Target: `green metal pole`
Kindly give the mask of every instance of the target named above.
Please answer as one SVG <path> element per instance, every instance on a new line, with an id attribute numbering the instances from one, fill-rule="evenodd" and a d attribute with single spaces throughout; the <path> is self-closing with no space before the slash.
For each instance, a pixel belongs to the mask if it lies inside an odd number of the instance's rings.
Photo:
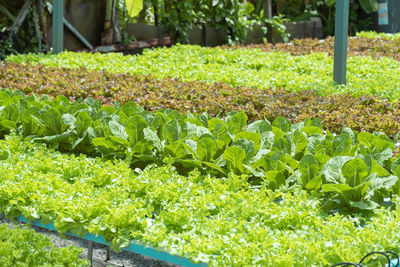
<path id="1" fill-rule="evenodd" d="M 346 74 L 347 52 L 348 27 L 349 19 L 349 0 L 337 0 L 336 3 L 335 29 L 335 36 L 334 59 L 334 72 L 333 76 L 334 81 L 340 84 L 346 84 Z"/>
<path id="2" fill-rule="evenodd" d="M 54 0 L 53 3 L 53 51 L 55 54 L 59 53 L 63 51 L 63 41 L 64 34 L 63 21 L 64 1 L 62 0 Z"/>

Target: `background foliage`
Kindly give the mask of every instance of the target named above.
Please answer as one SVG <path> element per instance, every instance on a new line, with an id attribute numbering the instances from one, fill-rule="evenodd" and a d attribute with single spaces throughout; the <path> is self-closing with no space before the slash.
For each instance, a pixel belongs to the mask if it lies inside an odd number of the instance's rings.
<path id="1" fill-rule="evenodd" d="M 0 10 L 0 60 L 5 58 L 9 54 L 18 52 L 19 53 L 38 52 L 38 46 L 37 48 L 38 41 L 35 32 L 33 17 L 32 12 L 29 12 L 23 23 L 19 29 L 18 33 L 12 38 L 10 37 L 10 33 L 8 29 L 13 23 L 15 21 L 4 13 L 7 12 L 15 18 L 22 7 L 25 1 L 21 0 L 12 1 L 0 0 L 0 6 L 6 10 L 5 12 Z"/>
<path id="2" fill-rule="evenodd" d="M 144 22 L 148 24 L 153 24 L 166 27 L 177 42 L 184 43 L 188 43 L 188 30 L 194 27 L 199 27 L 208 26 L 213 27 L 226 33 L 228 37 L 228 43 L 234 43 L 243 42 L 246 37 L 247 31 L 255 25 L 261 25 L 266 34 L 268 28 L 277 30 L 281 35 L 285 36 L 282 16 L 275 16 L 270 19 L 264 18 L 261 9 L 257 8 L 247 1 L 229 0 L 206 0 L 194 1 L 192 0 L 184 1 L 144 0 L 144 9 L 138 17 L 132 19 L 132 21 Z"/>

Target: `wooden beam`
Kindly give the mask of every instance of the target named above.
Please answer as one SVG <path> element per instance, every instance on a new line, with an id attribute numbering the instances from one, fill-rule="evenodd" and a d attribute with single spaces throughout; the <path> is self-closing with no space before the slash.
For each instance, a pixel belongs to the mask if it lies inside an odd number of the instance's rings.
<path id="1" fill-rule="evenodd" d="M 26 0 L 24 4 L 18 15 L 10 29 L 10 30 L 14 36 L 16 35 L 20 27 L 24 21 L 26 16 L 28 13 L 31 6 L 31 2 L 30 0 Z"/>

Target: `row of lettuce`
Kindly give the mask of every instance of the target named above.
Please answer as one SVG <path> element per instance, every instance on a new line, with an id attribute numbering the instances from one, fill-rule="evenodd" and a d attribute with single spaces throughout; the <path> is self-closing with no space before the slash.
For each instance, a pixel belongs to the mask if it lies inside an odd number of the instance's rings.
<path id="1" fill-rule="evenodd" d="M 25 266 L 30 267 L 41 266 L 45 267 L 62 266 L 79 267 L 89 265 L 88 261 L 79 259 L 79 255 L 83 250 L 73 246 L 65 247 L 54 247 L 49 238 L 41 234 L 35 233 L 35 231 L 17 227 L 15 227 L 5 224 L 0 224 L 0 266 Z"/>
<path id="2" fill-rule="evenodd" d="M 271 191 L 265 183 L 257 187 L 245 177 L 232 174 L 223 179 L 216 179 L 208 174 L 204 175 L 195 170 L 184 177 L 170 166 L 150 167 L 143 171 L 138 169 L 132 170 L 127 162 L 119 160 L 104 161 L 99 158 L 62 154 L 39 144 L 33 144 L 15 136 L 11 135 L 0 141 L 1 158 L 0 163 L 0 208 L 8 217 L 13 218 L 22 214 L 30 220 L 41 219 L 44 224 L 54 221 L 57 230 L 61 233 L 68 231 L 81 235 L 86 233 L 99 234 L 112 242 L 113 249 L 127 246 L 132 239 L 189 258 L 195 262 L 204 262 L 212 266 L 327 266 L 344 261 L 355 262 L 372 250 L 390 250 L 397 251 L 400 246 L 398 226 L 400 222 L 399 197 L 392 198 L 393 209 L 378 209 L 372 219 L 364 219 L 358 216 L 351 217 L 338 214 L 331 216 L 321 212 L 322 201 L 319 197 L 295 186 L 288 192 Z M 381 259 L 369 259 L 372 266 L 378 266 Z"/>
<path id="3" fill-rule="evenodd" d="M 399 90 L 400 62 L 392 58 L 386 57 L 375 59 L 369 56 L 357 56 L 348 58 L 346 87 L 333 82 L 333 58 L 325 53 L 312 53 L 308 55 L 294 56 L 288 53 L 280 52 L 273 52 L 267 53 L 258 49 L 237 49 L 209 48 L 197 46 L 178 45 L 170 48 L 164 48 L 145 50 L 142 55 L 126 56 L 116 53 L 100 54 L 65 52 L 57 55 L 50 55 L 36 54 L 9 56 L 6 60 L 10 62 L 24 63 L 29 62 L 37 62 L 49 67 L 86 68 L 90 70 L 102 70 L 112 73 L 130 73 L 134 75 L 152 75 L 159 80 L 170 77 L 178 77 L 185 81 L 201 81 L 211 84 L 215 82 L 223 82 L 235 86 L 253 87 L 261 89 L 284 88 L 292 92 L 312 90 L 321 95 L 344 93 L 348 93 L 352 95 L 375 95 L 396 101 L 400 96 Z"/>
<path id="4" fill-rule="evenodd" d="M 344 213 L 374 210 L 387 199 L 400 194 L 400 161 L 396 155 L 397 136 L 393 140 L 383 133 L 357 132 L 345 127 L 337 136 L 323 129 L 319 119 L 293 124 L 283 117 L 279 117 L 271 123 L 267 120 L 260 120 L 247 124 L 247 117 L 245 113 L 229 112 L 225 118 L 212 117 L 206 113 L 190 113 L 184 114 L 168 109 L 152 112 L 147 111 L 130 101 L 124 105 L 102 106 L 99 100 L 87 99 L 73 103 L 63 96 L 59 96 L 51 100 L 47 95 L 40 99 L 35 95 L 27 97 L 19 91 L 14 92 L 3 90 L 0 94 L 0 133 L 3 137 L 14 132 L 35 142 L 42 142 L 61 151 L 78 154 L 82 153 L 107 159 L 116 158 L 124 159 L 133 168 L 143 168 L 152 164 L 160 166 L 167 164 L 173 165 L 181 174 L 186 174 L 195 169 L 213 176 L 226 177 L 231 173 L 249 176 L 249 180 L 255 185 L 264 185 L 273 190 L 288 190 L 293 186 L 297 186 L 320 195 L 328 212 L 337 209 Z"/>
<path id="5" fill-rule="evenodd" d="M 389 33 L 382 33 L 384 32 L 378 33 L 374 31 L 364 31 L 356 33 L 356 37 L 366 38 L 371 39 L 381 39 L 392 40 L 396 40 L 400 39 L 400 33 L 391 34 Z"/>
<path id="6" fill-rule="evenodd" d="M 224 116 L 231 111 L 238 111 L 245 112 L 250 122 L 265 118 L 272 121 L 281 115 L 294 123 L 302 122 L 306 119 L 320 118 L 325 128 L 335 133 L 339 133 L 345 125 L 353 130 L 370 132 L 381 131 L 392 137 L 400 130 L 400 102 L 387 100 L 372 96 L 364 96 L 354 97 L 348 94 L 337 94 L 325 96 L 316 95 L 313 91 L 301 91 L 293 93 L 284 89 L 267 90 L 245 87 L 233 87 L 227 84 L 219 83 L 208 84 L 196 81 L 184 82 L 173 78 L 158 80 L 150 76 L 137 76 L 129 74 L 114 74 L 102 71 L 90 71 L 83 69 L 47 68 L 39 64 L 21 64 L 0 62 L 0 88 L 18 89 L 26 93 L 47 94 L 53 97 L 63 95 L 74 101 L 80 98 L 90 97 L 101 100 L 103 104 L 112 104 L 115 100 L 123 103 L 134 101 L 148 110 L 152 111 L 166 108 L 170 108 L 184 113 L 188 111 L 205 112 L 213 116 L 220 115 Z"/>
<path id="7" fill-rule="evenodd" d="M 348 40 L 348 48 L 347 52 L 348 56 L 370 56 L 377 59 L 384 57 L 400 60 L 400 38 L 395 35 L 382 35 L 382 37 L 375 35 L 375 38 L 371 38 L 365 37 L 373 33 L 361 33 L 357 35 L 363 37 L 350 37 Z M 224 48 L 242 49 L 240 48 L 253 49 L 257 48 L 267 52 L 272 52 L 270 51 L 289 53 L 292 55 L 306 55 L 312 53 L 326 53 L 333 57 L 334 53 L 334 36 L 328 37 L 322 40 L 309 38 L 303 39 L 295 39 L 288 43 L 278 43 L 274 44 L 270 43 L 259 44 L 241 45 L 225 46 Z"/>

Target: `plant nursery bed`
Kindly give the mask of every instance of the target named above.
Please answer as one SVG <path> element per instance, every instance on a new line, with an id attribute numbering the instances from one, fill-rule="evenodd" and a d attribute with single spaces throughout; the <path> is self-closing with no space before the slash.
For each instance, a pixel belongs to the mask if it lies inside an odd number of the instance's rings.
<path id="1" fill-rule="evenodd" d="M 136 240 L 154 248 L 187 258 L 196 263 L 203 262 L 213 266 L 227 265 L 234 266 L 253 265 L 276 266 L 328 266 L 341 261 L 357 261 L 372 250 L 390 250 L 398 252 L 399 244 L 398 228 L 400 217 L 399 199 L 394 196 L 391 207 L 375 209 L 372 216 L 364 217 L 357 215 L 328 215 L 323 210 L 323 195 L 316 192 L 310 194 L 298 187 L 272 190 L 273 184 L 266 181 L 255 187 L 246 176 L 229 175 L 225 178 L 218 178 L 195 171 L 186 176 L 179 175 L 171 166 L 150 167 L 145 170 L 132 170 L 126 162 L 118 160 L 108 161 L 82 156 L 66 155 L 10 136 L 0 143 L 1 156 L 0 165 L 0 209 L 9 218 L 19 218 L 34 222 L 41 218 L 41 223 L 63 234 L 70 232 L 76 235 L 92 237 L 96 240 L 102 236 L 109 241 L 112 248 L 116 250 L 130 246 L 132 240 Z M 361 163 L 355 160 L 345 168 Z M 361 208 L 374 203 L 366 201 Z M 370 259 L 377 264 L 380 259 Z M 375 170 L 383 171 L 376 166 Z"/>
<path id="2" fill-rule="evenodd" d="M 14 224 L 0 222 L 0 266 L 44 266 L 48 267 L 53 266 L 60 266 L 81 267 L 88 266 L 88 261 L 83 259 L 79 259 L 79 254 L 82 252 L 80 248 L 73 246 L 58 247 L 51 242 L 50 238 L 40 233 L 36 233 L 34 230 Z"/>
<path id="3" fill-rule="evenodd" d="M 268 43 L 260 44 L 242 45 L 224 46 L 224 48 L 230 49 L 228 48 L 239 49 L 243 48 L 250 49 L 260 49 L 266 52 L 280 52 L 289 53 L 296 56 L 314 53 L 326 53 L 333 57 L 334 51 L 334 37 L 328 37 L 322 40 L 309 38 L 303 39 L 295 39 L 288 43 L 280 43 L 274 44 Z M 357 35 L 360 37 L 352 37 L 348 38 L 348 56 L 369 56 L 378 59 L 385 57 L 392 58 L 400 61 L 400 38 L 394 38 L 384 37 L 380 38 L 366 37 L 369 35 L 362 33 Z"/>
<path id="4" fill-rule="evenodd" d="M 124 250 L 117 252 L 112 251 L 109 245 L 105 245 L 93 242 L 89 245 L 89 241 L 72 234 L 61 235 L 57 231 L 50 229 L 37 226 L 33 223 L 26 223 L 26 219 L 22 220 L 17 219 L 11 220 L 0 217 L 0 225 L 6 225 L 11 228 L 27 228 L 28 226 L 34 230 L 38 234 L 44 235 L 47 238 L 49 238 L 54 247 L 60 248 L 72 246 L 82 249 L 82 253 L 78 256 L 82 259 L 88 259 L 90 255 L 92 258 L 91 262 L 94 267 L 140 267 L 150 267 L 154 266 L 163 267 L 175 267 L 176 265 L 135 253 Z"/>
<path id="5" fill-rule="evenodd" d="M 143 265 L 151 266 L 152 264 L 156 264 L 160 266 L 168 266 L 172 267 L 177 265 L 182 266 L 192 267 L 201 266 L 209 266 L 204 263 L 194 263 L 187 258 L 182 257 L 168 253 L 167 251 L 163 251 L 159 249 L 156 249 L 148 245 L 142 244 L 139 242 L 132 241 L 127 247 L 120 248 L 124 251 L 130 252 L 142 256 L 143 260 L 144 256 L 149 258 L 145 259 L 149 262 L 144 262 Z M 88 233 L 83 236 L 79 236 L 70 232 L 66 232 L 65 235 L 75 237 L 87 242 L 91 242 L 102 245 L 106 246 L 110 246 L 109 242 L 105 241 L 104 237 L 100 235 L 95 235 Z M 57 232 L 57 230 L 54 225 L 54 223 L 47 224 L 43 224 L 40 219 L 32 221 L 27 220 L 25 216 L 21 215 L 16 219 L 20 222 L 25 223 L 44 229 Z"/>
<path id="6" fill-rule="evenodd" d="M 170 48 L 146 49 L 142 55 L 128 56 L 118 53 L 98 54 L 66 52 L 55 55 L 48 55 L 34 54 L 9 56 L 5 61 L 21 63 L 40 63 L 48 67 L 85 68 L 91 70 L 102 70 L 112 73 L 130 73 L 134 75 L 151 75 L 157 79 L 164 79 L 170 77 L 179 78 L 183 81 L 200 81 L 210 84 L 217 82 L 222 82 L 235 86 L 242 86 L 268 90 L 272 88 L 284 88 L 292 92 L 311 90 L 320 95 L 347 93 L 354 95 L 375 95 L 396 101 L 400 96 L 400 82 L 398 78 L 400 74 L 400 62 L 390 57 L 383 57 L 378 60 L 368 56 L 356 56 L 348 58 L 347 73 L 347 82 L 345 86 L 334 83 L 332 79 L 333 75 L 333 57 L 325 53 L 313 53 L 306 55 L 296 56 L 282 52 L 265 52 L 258 49 L 237 49 L 207 48 L 191 45 L 177 45 Z"/>
<path id="7" fill-rule="evenodd" d="M 108 247 L 115 252 L 135 253 L 152 258 L 165 265 L 200 266 L 329 266 L 341 262 L 357 262 L 371 251 L 400 251 L 400 163 L 399 146 L 400 82 L 400 62 L 384 56 L 377 60 L 369 56 L 349 57 L 348 83 L 345 87 L 331 82 L 333 60 L 331 56 L 321 53 L 297 56 L 281 52 L 265 52 L 258 49 L 228 49 L 178 45 L 172 47 L 144 51 L 142 55 L 128 56 L 117 54 L 62 53 L 55 55 L 13 55 L 0 64 L 0 85 L 9 89 L 0 91 L 0 212 L 6 220 L 15 220 L 65 236 Z M 372 256 L 363 263 L 373 266 L 386 266 L 388 261 L 381 257 Z M 72 248 L 70 254 L 79 255 L 80 249 Z M 0 243 L 0 264 L 3 251 Z"/>
<path id="8" fill-rule="evenodd" d="M 149 75 L 145 76 L 139 75 L 112 73 L 94 70 L 90 71 L 83 68 L 77 69 L 70 69 L 58 67 L 47 68 L 40 64 L 23 64 L 0 62 L 0 88 L 4 88 L 22 91 L 26 94 L 49 95 L 54 98 L 62 94 L 74 102 L 80 98 L 85 98 L 89 97 L 101 100 L 103 104 L 112 105 L 116 100 L 123 104 L 133 101 L 147 110 L 152 111 L 169 108 L 184 113 L 188 111 L 193 112 L 206 112 L 212 116 L 223 116 L 232 111 L 238 111 L 245 112 L 250 122 L 266 118 L 271 121 L 280 116 L 284 117 L 295 123 L 310 119 L 320 118 L 325 128 L 338 134 L 345 125 L 353 130 L 370 132 L 381 131 L 392 137 L 400 130 L 400 104 L 399 100 L 393 101 L 374 96 L 353 96 L 349 94 L 318 95 L 312 90 L 293 92 L 282 88 L 274 89 L 262 89 L 247 87 L 234 87 L 225 83 L 217 83 L 209 84 L 197 81 L 185 82 L 176 78 L 156 79 Z"/>

